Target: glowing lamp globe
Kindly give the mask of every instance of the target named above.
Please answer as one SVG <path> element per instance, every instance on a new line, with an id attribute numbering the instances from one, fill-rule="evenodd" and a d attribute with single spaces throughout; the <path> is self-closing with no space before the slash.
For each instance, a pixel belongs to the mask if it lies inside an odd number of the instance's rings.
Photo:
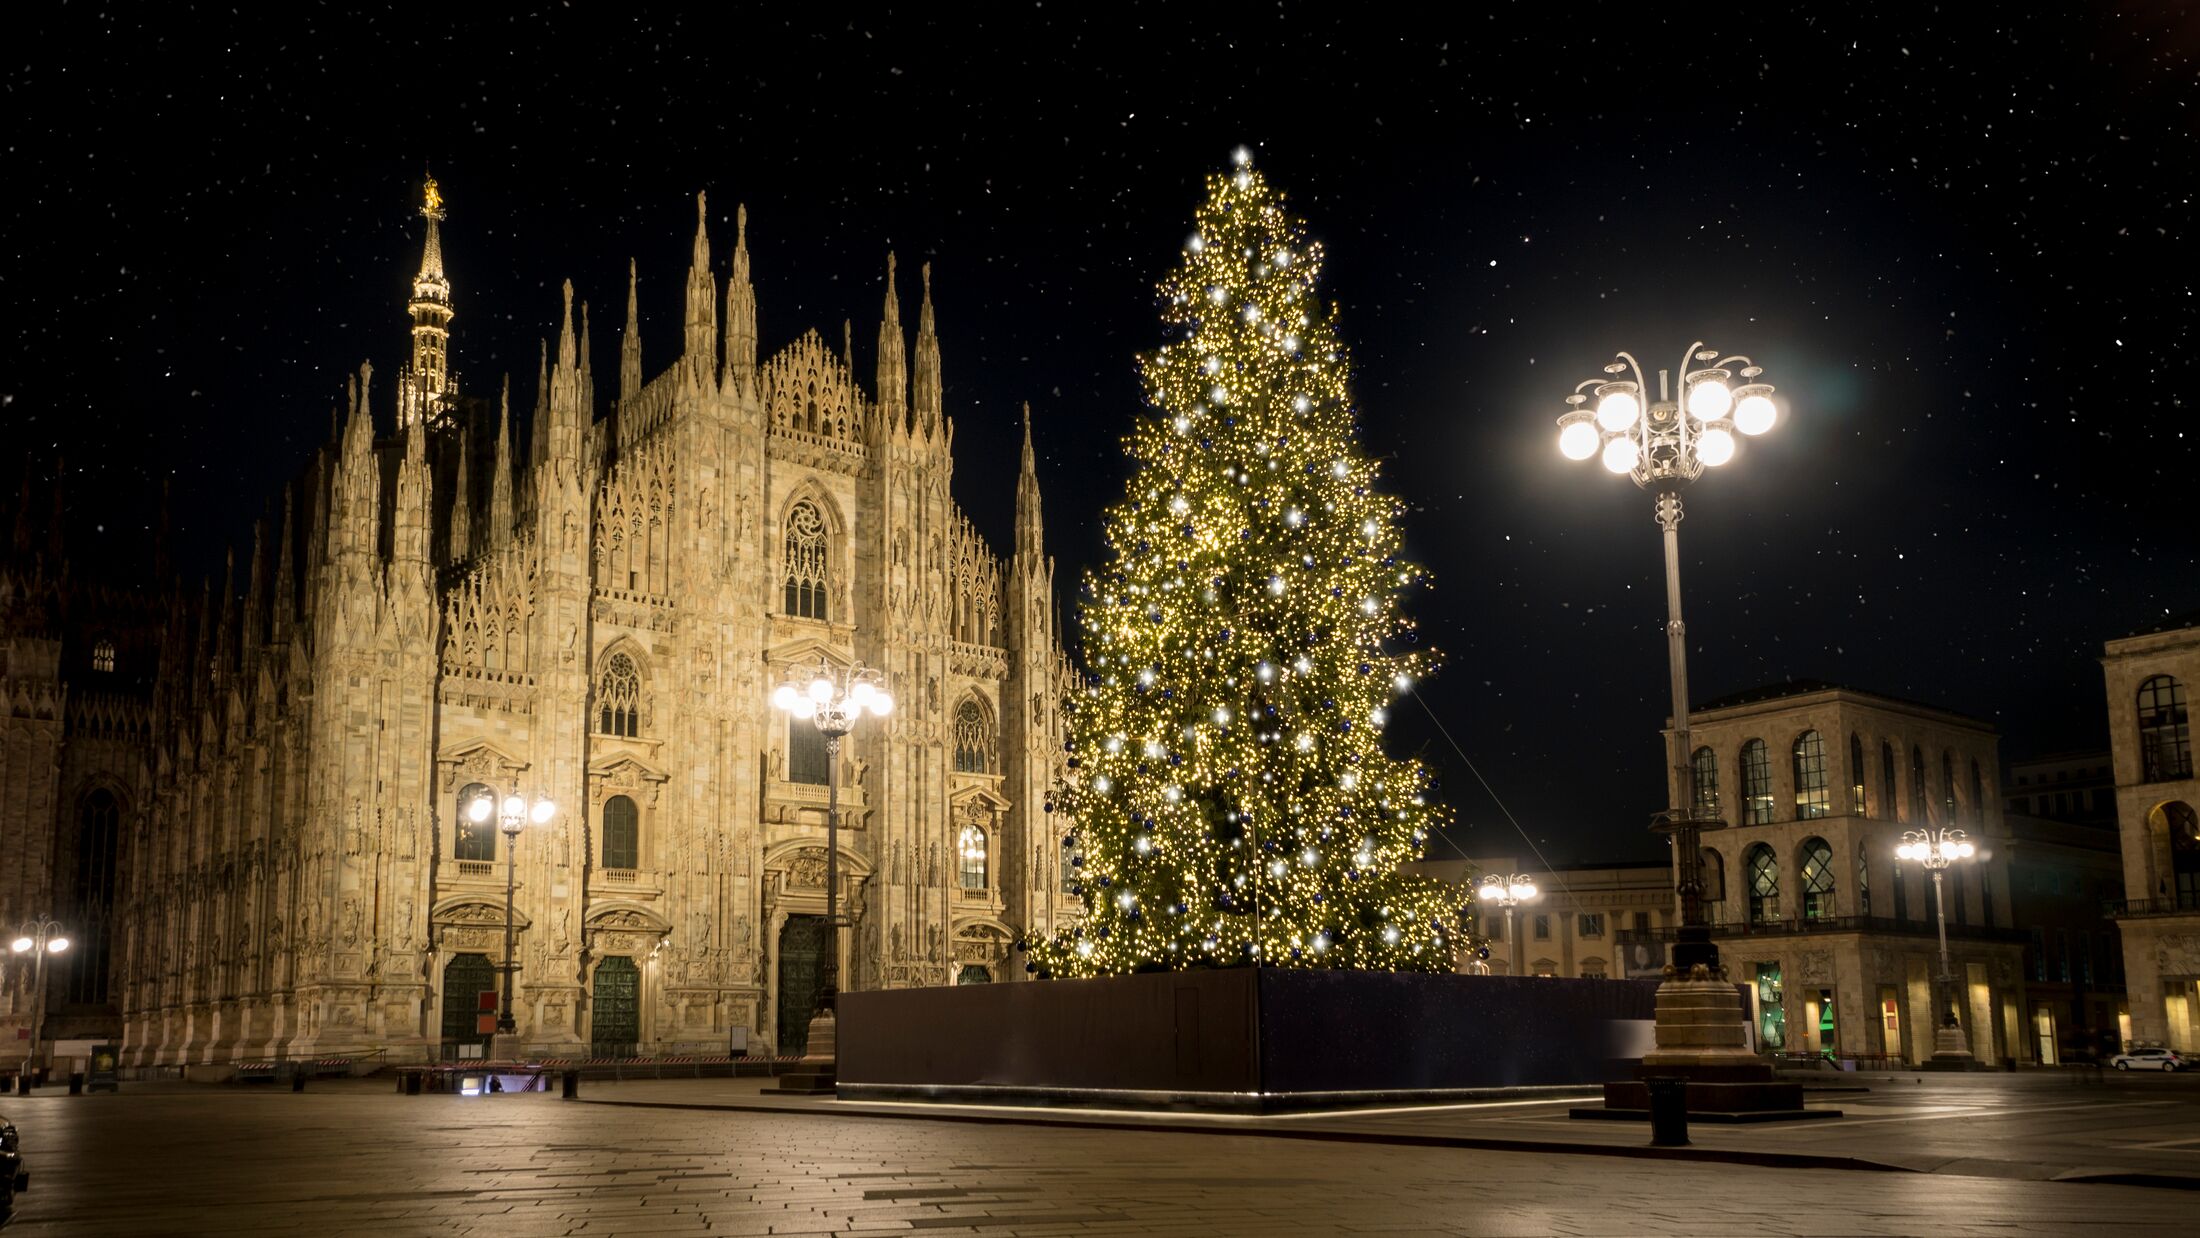
<path id="1" fill-rule="evenodd" d="M 1768 396 L 1760 393 L 1754 393 L 1744 397 L 1735 405 L 1733 418 L 1736 428 L 1745 434 L 1758 435 L 1771 429 L 1777 417 L 1777 408 Z"/>
<path id="2" fill-rule="evenodd" d="M 71 943 L 67 937 L 56 937 L 48 942 L 47 948 L 49 952 L 58 954 L 68 949 Z"/>
<path id="3" fill-rule="evenodd" d="M 1710 428 L 1703 431 L 1697 440 L 1698 455 L 1706 465 L 1716 467 L 1730 461 L 1735 453 L 1736 445 L 1733 435 L 1723 428 Z"/>
<path id="4" fill-rule="evenodd" d="M 1630 438 L 1616 438 L 1609 442 L 1603 450 L 1602 459 L 1604 466 L 1613 473 L 1622 474 L 1630 472 L 1637 464 L 1640 454 L 1637 444 Z"/>
<path id="5" fill-rule="evenodd" d="M 876 717 L 885 717 L 891 712 L 894 703 L 891 694 L 884 690 L 877 690 L 869 701 L 868 710 Z"/>
<path id="6" fill-rule="evenodd" d="M 31 937 L 18 937 L 12 944 L 12 948 L 15 953 L 26 953 L 35 948 L 35 943 Z"/>
<path id="7" fill-rule="evenodd" d="M 773 692 L 771 700 L 775 708 L 787 712 L 795 711 L 798 698 L 798 693 L 792 684 L 782 683 Z"/>
<path id="8" fill-rule="evenodd" d="M 525 800 L 518 795 L 514 794 L 506 798 L 502 805 L 503 815 L 508 818 L 523 818 L 527 814 L 528 806 Z"/>
<path id="9" fill-rule="evenodd" d="M 1622 390 L 1609 392 L 1599 401 L 1596 411 L 1596 421 L 1604 430 L 1615 433 L 1623 431 L 1633 425 L 1640 413 L 1640 403 L 1632 393 Z"/>
<path id="10" fill-rule="evenodd" d="M 832 700 L 834 685 L 828 677 L 821 675 L 811 681 L 807 689 L 807 697 L 817 705 L 822 705 Z"/>
<path id="11" fill-rule="evenodd" d="M 1692 417 L 1700 421 L 1714 420 L 1724 416 L 1733 405 L 1733 399 L 1730 391 L 1724 383 L 1713 378 L 1696 384 L 1689 390 L 1688 409 Z"/>
<path id="12" fill-rule="evenodd" d="M 1477 893 L 1478 898 L 1486 902 L 1496 902 L 1504 898 L 1506 894 L 1506 887 L 1493 881 L 1482 886 Z"/>
<path id="13" fill-rule="evenodd" d="M 495 812 L 495 803 L 493 799 L 485 795 L 476 798 L 467 805 L 466 812 L 468 819 L 478 824 L 487 821 Z"/>
<path id="14" fill-rule="evenodd" d="M 1512 896 L 1516 899 L 1526 900 L 1535 898 L 1538 892 L 1536 885 L 1531 882 L 1522 882 L 1511 887 Z"/>
<path id="15" fill-rule="evenodd" d="M 530 814 L 532 820 L 538 824 L 546 824 L 555 813 L 555 802 L 545 798 L 536 802 L 532 807 Z"/>
<path id="16" fill-rule="evenodd" d="M 1586 459 L 1597 453 L 1600 436 L 1591 420 L 1585 418 L 1566 425 L 1561 429 L 1559 437 L 1559 450 L 1568 459 L 1577 461 Z"/>
<path id="17" fill-rule="evenodd" d="M 875 687 L 867 680 L 859 680 L 850 688 L 849 699 L 853 708 L 859 711 L 867 709 L 875 693 Z"/>

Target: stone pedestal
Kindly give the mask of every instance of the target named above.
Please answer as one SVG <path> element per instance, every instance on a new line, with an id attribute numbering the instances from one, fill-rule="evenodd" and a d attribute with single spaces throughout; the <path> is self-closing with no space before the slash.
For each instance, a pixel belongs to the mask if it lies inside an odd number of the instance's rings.
<path id="1" fill-rule="evenodd" d="M 1840 1116 L 1838 1111 L 1803 1109 L 1801 1083 L 1776 1079 L 1772 1067 L 1749 1050 L 1741 995 L 1735 986 L 1700 964 L 1658 986 L 1655 1009 L 1655 1049 L 1643 1057 L 1635 1079 L 1605 1083 L 1605 1107 L 1571 1109 L 1574 1118 L 1650 1119 L 1649 1078 L 1657 1077 L 1682 1079 L 1688 1117 L 1699 1120 L 1733 1122 L 1771 1121 Z"/>
<path id="2" fill-rule="evenodd" d="M 520 1035 L 516 1032 L 500 1032 L 492 1035 L 486 1050 L 486 1060 L 500 1062 L 522 1061 L 524 1054 Z"/>
<path id="3" fill-rule="evenodd" d="M 829 1007 L 820 1010 L 809 1023 L 807 1048 L 796 1069 L 780 1076 L 775 1091 L 784 1094 L 811 1095 L 828 1095 L 836 1093 L 837 1039 L 837 1021 L 833 1010 Z"/>
<path id="4" fill-rule="evenodd" d="M 1953 1021 L 1945 1021 L 1936 1029 L 1934 1052 L 1925 1067 L 1936 1070 L 1967 1070 L 1976 1068 L 1978 1064 L 1970 1050 L 1963 1029 Z"/>

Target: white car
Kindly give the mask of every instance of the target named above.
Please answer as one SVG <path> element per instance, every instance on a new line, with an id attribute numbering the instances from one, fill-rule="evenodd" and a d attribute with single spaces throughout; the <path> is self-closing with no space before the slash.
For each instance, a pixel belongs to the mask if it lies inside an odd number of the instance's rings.
<path id="1" fill-rule="evenodd" d="M 2166 1048 L 2137 1048 L 2111 1058 L 2111 1065 L 2120 1070 L 2140 1069 L 2173 1072 L 2184 1068 L 2187 1064 L 2180 1054 Z"/>

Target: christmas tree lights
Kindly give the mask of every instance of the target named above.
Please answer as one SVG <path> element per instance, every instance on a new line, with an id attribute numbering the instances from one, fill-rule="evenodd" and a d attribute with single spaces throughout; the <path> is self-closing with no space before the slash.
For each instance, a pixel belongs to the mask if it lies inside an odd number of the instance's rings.
<path id="1" fill-rule="evenodd" d="M 1160 286 L 1169 342 L 1140 360 L 1151 406 L 1125 442 L 1134 467 L 1125 498 L 1105 514 L 1108 566 L 1086 577 L 1080 601 L 1087 679 L 1070 712 L 1069 778 L 1055 790 L 1052 811 L 1072 818 L 1073 883 L 1088 912 L 1076 929 L 1029 947 L 1035 972 L 1066 977 L 1246 964 L 1449 972 L 1462 895 L 1439 882 L 1400 873 L 1443 819 L 1420 763 L 1387 756 L 1381 742 L 1393 701 L 1434 668 L 1399 600 L 1427 576 L 1400 556 L 1399 501 L 1376 490 L 1377 466 L 1359 450 L 1334 312 L 1316 293 L 1324 254 L 1240 149 L 1231 172 L 1214 175 L 1178 268 Z"/>

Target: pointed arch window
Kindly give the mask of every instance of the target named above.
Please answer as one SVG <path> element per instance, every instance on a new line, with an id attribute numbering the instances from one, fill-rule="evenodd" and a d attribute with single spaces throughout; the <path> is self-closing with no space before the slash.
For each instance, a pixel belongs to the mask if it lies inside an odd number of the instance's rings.
<path id="1" fill-rule="evenodd" d="M 830 772 L 830 761 L 825 738 L 811 718 L 795 716 L 789 718 L 787 780 L 792 783 L 827 786 Z"/>
<path id="2" fill-rule="evenodd" d="M 1944 813 L 1943 821 L 1948 824 L 1956 823 L 1958 806 L 1955 768 L 1952 753 L 1944 750 L 1941 766 L 1943 803 Z"/>
<path id="3" fill-rule="evenodd" d="M 1705 847 L 1701 851 L 1700 896 L 1707 908 L 1722 904 L 1726 897 L 1726 882 L 1724 859 L 1718 851 Z M 1713 923 L 1720 923 L 1720 917 L 1713 916 Z"/>
<path id="4" fill-rule="evenodd" d="M 1770 823 L 1774 818 L 1774 801 L 1767 746 L 1763 740 L 1754 738 L 1745 742 L 1741 750 L 1745 823 L 1752 824 Z"/>
<path id="5" fill-rule="evenodd" d="M 975 698 L 965 698 L 958 707 L 954 725 L 954 751 L 955 771 L 962 773 L 993 773 L 994 732 L 986 714 Z"/>
<path id="6" fill-rule="evenodd" d="M 1819 731 L 1807 730 L 1796 738 L 1792 751 L 1792 768 L 1795 792 L 1796 819 L 1812 819 L 1825 817 L 1830 810 L 1830 797 L 1823 741 Z"/>
<path id="7" fill-rule="evenodd" d="M 821 620 L 828 619 L 829 562 L 827 528 L 817 506 L 805 499 L 791 507 L 787 513 L 783 565 L 783 613 L 790 616 Z"/>
<path id="8" fill-rule="evenodd" d="M 963 826 L 958 839 L 960 887 L 967 890 L 981 890 L 989 888 L 988 871 L 989 849 L 986 831 L 975 823 Z"/>
<path id="9" fill-rule="evenodd" d="M 1805 921 L 1830 920 L 1835 914 L 1835 895 L 1836 881 L 1832 848 L 1824 838 L 1812 837 L 1804 842 L 1801 853 L 1802 910 Z"/>
<path id="10" fill-rule="evenodd" d="M 1863 745 L 1859 734 L 1852 732 L 1849 749 L 1850 811 L 1855 816 L 1868 816 L 1868 809 L 1866 791 L 1866 769 Z"/>
<path id="11" fill-rule="evenodd" d="M 605 801 L 602 816 L 602 867 L 608 869 L 631 870 L 639 867 L 639 814 L 635 801 L 626 795 L 616 795 Z"/>
<path id="12" fill-rule="evenodd" d="M 108 932 L 115 892 L 119 838 L 120 806 L 113 792 L 103 788 L 95 790 L 82 802 L 79 821 L 75 901 L 79 922 L 70 958 L 64 960 L 70 969 L 66 991 L 69 1002 L 104 1003 L 109 997 L 110 946 Z"/>
<path id="13" fill-rule="evenodd" d="M 1985 802 L 1981 766 L 1975 758 L 1970 761 L 1969 783 L 1971 800 L 1971 817 L 1975 825 L 1983 827 L 1985 820 Z"/>
<path id="14" fill-rule="evenodd" d="M 1861 916 L 1870 916 L 1869 869 L 1868 848 L 1866 842 L 1858 841 L 1856 854 L 1857 914 Z"/>
<path id="15" fill-rule="evenodd" d="M 600 734 L 632 738 L 638 735 L 641 693 L 641 676 L 631 656 L 622 651 L 613 654 L 607 661 L 598 683 L 599 729 Z"/>
<path id="16" fill-rule="evenodd" d="M 2137 716 L 2144 781 L 2150 782 L 2189 778 L 2193 775 L 2185 688 L 2174 676 L 2159 675 L 2148 678 L 2140 686 L 2137 697 Z"/>
<path id="17" fill-rule="evenodd" d="M 1718 818 L 1719 804 L 1718 771 L 1716 754 L 1710 746 L 1696 748 L 1691 758 L 1693 793 L 1692 809 L 1699 820 L 1714 820 Z"/>
<path id="18" fill-rule="evenodd" d="M 457 826 L 454 841 L 454 858 L 460 861 L 493 861 L 495 857 L 497 824 L 495 813 L 491 812 L 486 820 L 474 821 L 468 811 L 470 805 L 483 798 L 494 798 L 494 792 L 485 784 L 471 783 L 461 789 L 455 801 Z"/>
<path id="19" fill-rule="evenodd" d="M 1881 756 L 1881 791 L 1879 814 L 1882 818 L 1892 820 L 1899 819 L 1897 788 L 1897 755 L 1891 743 L 1883 741 Z"/>
<path id="20" fill-rule="evenodd" d="M 102 637 L 94 643 L 92 654 L 92 668 L 95 672 L 106 673 L 114 672 L 116 665 L 116 648 L 113 640 Z"/>
<path id="21" fill-rule="evenodd" d="M 1746 853 L 1744 864 L 1748 886 L 1750 923 L 1757 924 L 1776 922 L 1780 917 L 1779 889 L 1780 879 L 1777 861 L 1770 846 L 1759 842 Z"/>
<path id="22" fill-rule="evenodd" d="M 1929 823 L 1928 802 L 1926 783 L 1926 767 L 1921 747 L 1913 745 L 1911 767 L 1911 783 L 1909 791 L 1910 822 L 1921 825 Z"/>

